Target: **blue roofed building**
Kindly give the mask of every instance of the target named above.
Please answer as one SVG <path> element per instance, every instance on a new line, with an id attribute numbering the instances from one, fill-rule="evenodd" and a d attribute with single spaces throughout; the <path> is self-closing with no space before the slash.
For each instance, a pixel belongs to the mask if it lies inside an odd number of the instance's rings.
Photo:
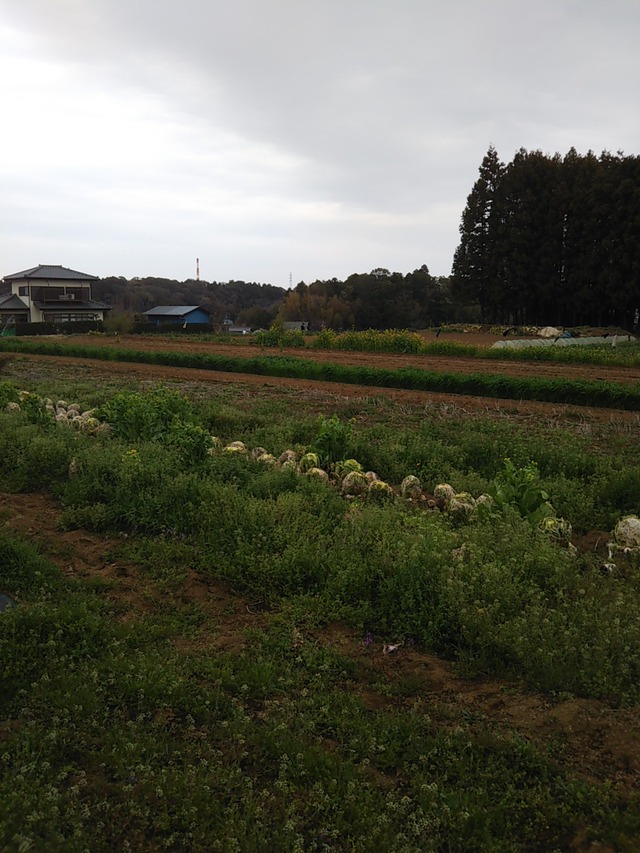
<path id="1" fill-rule="evenodd" d="M 198 306 L 158 306 L 143 312 L 142 316 L 150 323 L 157 326 L 170 324 L 183 327 L 191 325 L 208 325 L 210 322 L 210 316 L 209 312 Z"/>

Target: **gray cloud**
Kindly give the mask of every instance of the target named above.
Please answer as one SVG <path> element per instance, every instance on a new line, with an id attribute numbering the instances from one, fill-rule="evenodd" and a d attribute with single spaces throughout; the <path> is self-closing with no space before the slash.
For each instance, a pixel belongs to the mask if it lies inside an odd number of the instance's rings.
<path id="1" fill-rule="evenodd" d="M 640 13 L 636 0 L 541 0 L 536 4 L 506 0 L 459 0 L 447 3 L 424 0 L 327 0 L 314 4 L 291 0 L 238 0 L 234 3 L 163 0 L 0 0 L 0 21 L 11 27 L 4 39 L 25 37 L 33 54 L 68 75 L 70 92 L 90 115 L 96 98 L 104 98 L 107 129 L 91 117 L 93 157 L 77 143 L 77 129 L 59 128 L 80 162 L 66 162 L 63 149 L 53 157 L 35 152 L 24 170 L 57 185 L 57 203 L 69 228 L 67 243 L 59 221 L 55 226 L 60 251 L 74 252 L 74 215 L 88 257 L 85 266 L 100 273 L 190 275 L 187 258 L 196 253 L 211 260 L 202 269 L 208 278 L 243 277 L 287 285 L 291 266 L 295 279 L 338 276 L 380 265 L 406 271 L 426 262 L 435 274 L 449 273 L 460 215 L 489 143 L 508 161 L 519 147 L 547 151 L 623 149 L 632 154 L 640 131 L 635 90 L 639 64 L 635 42 Z M 24 233 L 34 230 L 33 252 L 48 235 L 35 227 L 38 215 L 23 198 L 14 228 L 21 233 L 20 252 L 30 245 Z M 20 169 L 0 172 L 0 179 L 20 197 Z M 17 253 L 5 246 L 4 257 L 19 269 Z M 23 266 L 48 259 L 19 257 Z M 88 208 L 77 214 L 79 196 Z M 117 257 L 106 254 L 109 247 L 118 247 Z"/>

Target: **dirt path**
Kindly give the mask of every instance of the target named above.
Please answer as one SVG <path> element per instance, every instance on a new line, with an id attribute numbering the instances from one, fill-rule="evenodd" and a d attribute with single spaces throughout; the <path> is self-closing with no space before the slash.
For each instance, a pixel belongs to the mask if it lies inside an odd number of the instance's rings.
<path id="1" fill-rule="evenodd" d="M 392 654 L 383 654 L 381 639 L 375 638 L 374 645 L 367 649 L 360 634 L 341 625 L 333 625 L 301 635 L 295 642 L 316 642 L 328 644 L 356 662 L 359 675 L 351 686 L 373 710 L 418 705 L 439 725 L 454 726 L 457 720 L 476 720 L 504 734 L 513 731 L 553 749 L 574 772 L 589 780 L 609 781 L 627 795 L 637 791 L 640 778 L 640 722 L 634 709 L 614 709 L 599 701 L 576 699 L 554 702 L 543 695 L 527 691 L 518 685 L 487 678 L 467 679 L 456 674 L 451 663 L 421 650 L 402 647 Z M 178 640 L 175 645 L 186 650 L 196 647 L 237 652 L 243 648 L 247 629 L 264 625 L 269 617 L 221 584 L 206 580 L 190 570 L 171 591 L 156 582 L 138 566 L 122 558 L 123 539 L 102 537 L 84 530 L 61 531 L 59 506 L 45 494 L 0 494 L 0 524 L 5 532 L 22 535 L 35 543 L 70 579 L 103 579 L 110 586 L 105 593 L 117 606 L 123 620 L 136 620 L 170 597 L 172 608 L 197 604 L 216 628 L 192 641 Z M 411 683 L 410 695 L 393 699 L 372 689 L 371 684 L 383 680 L 393 689 Z"/>

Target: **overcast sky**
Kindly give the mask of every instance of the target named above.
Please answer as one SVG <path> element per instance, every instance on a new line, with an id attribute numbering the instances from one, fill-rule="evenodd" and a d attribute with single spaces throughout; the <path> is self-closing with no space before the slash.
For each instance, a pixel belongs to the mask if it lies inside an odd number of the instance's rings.
<path id="1" fill-rule="evenodd" d="M 42 263 L 60 264 L 99 276 L 159 276 L 182 280 L 194 277 L 199 256 L 201 279 L 259 281 L 284 286 L 384 267 L 404 273 L 426 264 L 434 275 L 449 275 L 462 211 L 490 143 L 506 163 L 520 147 L 564 154 L 570 148 L 640 154 L 640 0 L 223 0 L 0 0 L 0 277 Z"/>

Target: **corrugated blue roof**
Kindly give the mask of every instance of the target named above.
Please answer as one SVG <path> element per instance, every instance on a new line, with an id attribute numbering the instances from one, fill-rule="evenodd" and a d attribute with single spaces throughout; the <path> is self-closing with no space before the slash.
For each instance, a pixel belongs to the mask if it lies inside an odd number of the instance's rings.
<path id="1" fill-rule="evenodd" d="M 197 306 L 157 306 L 142 313 L 146 316 L 168 316 L 181 317 L 195 310 L 205 310 L 196 305 Z"/>
<path id="2" fill-rule="evenodd" d="M 97 281 L 98 277 L 80 272 L 58 265 L 39 265 L 32 268 L 8 275 L 4 277 L 4 281 L 28 279 L 82 280 L 87 281 Z"/>

